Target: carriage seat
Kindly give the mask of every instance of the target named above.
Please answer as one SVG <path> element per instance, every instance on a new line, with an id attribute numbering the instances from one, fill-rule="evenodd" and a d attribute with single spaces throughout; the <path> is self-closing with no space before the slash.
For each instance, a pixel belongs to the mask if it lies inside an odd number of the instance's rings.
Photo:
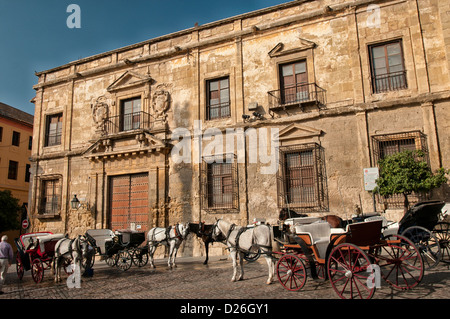
<path id="1" fill-rule="evenodd" d="M 321 221 L 323 222 L 316 222 L 311 224 L 303 225 L 299 225 L 295 226 L 295 231 L 296 235 L 305 235 L 309 237 L 311 243 L 316 246 L 319 253 L 319 257 L 324 258 L 326 254 L 326 251 L 331 240 L 331 235 L 339 233 L 344 233 L 346 230 L 339 228 L 332 228 L 328 222 Z"/>
<path id="2" fill-rule="evenodd" d="M 112 243 L 113 242 L 113 238 L 116 237 L 116 236 L 112 230 L 106 229 L 90 229 L 92 230 L 87 230 L 87 234 L 92 237 L 95 241 L 95 246 L 99 248 L 100 250 L 100 254 L 105 254 L 106 252 L 106 243 L 110 242 Z"/>
<path id="3" fill-rule="evenodd" d="M 46 243 L 52 242 L 56 242 L 64 238 L 64 234 L 51 234 L 47 235 L 42 235 L 36 236 L 36 240 L 37 239 L 39 243 L 40 250 L 43 254 L 45 251 Z"/>
<path id="4" fill-rule="evenodd" d="M 284 224 L 287 225 L 301 225 L 310 224 L 321 221 L 321 218 L 319 217 L 298 217 L 294 218 L 289 218 L 284 221 Z"/>
<path id="5" fill-rule="evenodd" d="M 365 218 L 364 221 L 366 222 L 373 221 L 382 220 L 382 233 L 385 237 L 390 235 L 397 234 L 399 229 L 399 222 L 389 221 L 383 216 L 371 216 L 373 217 Z"/>

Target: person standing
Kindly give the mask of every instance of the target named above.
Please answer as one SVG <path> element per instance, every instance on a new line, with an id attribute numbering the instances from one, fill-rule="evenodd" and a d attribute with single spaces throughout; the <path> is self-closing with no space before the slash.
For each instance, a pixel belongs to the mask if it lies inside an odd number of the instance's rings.
<path id="1" fill-rule="evenodd" d="M 13 250 L 10 244 L 7 242 L 8 238 L 5 234 L 1 239 L 0 246 L 0 294 L 3 294 L 2 288 L 4 284 L 6 276 L 9 266 L 11 266 L 13 259 Z"/>

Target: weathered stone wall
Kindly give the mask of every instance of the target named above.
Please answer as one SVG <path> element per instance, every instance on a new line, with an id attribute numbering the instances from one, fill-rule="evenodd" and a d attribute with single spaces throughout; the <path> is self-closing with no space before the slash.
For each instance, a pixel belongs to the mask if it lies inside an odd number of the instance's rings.
<path id="1" fill-rule="evenodd" d="M 215 127 L 225 133 L 227 129 L 277 129 L 283 132 L 283 146 L 315 142 L 324 149 L 328 203 L 328 210 L 317 214 L 335 214 L 348 218 L 353 214 L 355 205 L 361 205 L 364 212 L 373 211 L 372 195 L 364 190 L 363 169 L 373 166 L 371 136 L 419 130 L 427 136 L 432 168 L 443 166 L 450 167 L 449 156 L 450 42 L 448 35 L 450 30 L 449 5 L 442 1 L 352 1 L 340 0 L 295 2 L 194 28 L 88 58 L 38 74 L 35 119 L 36 132 L 33 143 L 33 156 L 38 167 L 38 177 L 59 174 L 63 176 L 61 217 L 54 219 L 35 218 L 34 229 L 78 234 L 89 228 L 108 228 L 108 178 L 116 175 L 149 172 L 149 218 L 151 225 L 164 227 L 186 221 L 211 223 L 222 217 L 241 225 L 251 223 L 254 218 L 263 218 L 274 224 L 278 218 L 277 189 L 277 175 L 260 173 L 267 163 L 248 163 L 249 156 L 264 151 L 247 138 L 246 147 L 234 152 L 248 160 L 237 165 L 239 197 L 237 209 L 229 212 L 205 210 L 201 203 L 201 171 L 199 162 L 174 163 L 169 149 L 162 149 L 158 142 L 176 145 L 171 139 L 175 128 L 186 128 L 193 138 L 196 121 L 201 121 L 202 133 Z M 102 95 L 109 107 L 109 117 L 119 115 L 121 100 L 139 96 L 142 102 L 141 110 L 153 115 L 152 98 L 159 88 L 170 92 L 170 106 L 166 113 L 168 126 L 151 132 L 148 143 L 156 143 L 153 150 L 144 150 L 141 136 L 116 136 L 115 141 L 99 135 L 92 116 L 92 108 Z M 275 112 L 269 110 L 269 91 L 279 90 L 279 64 L 300 60 L 306 60 L 308 80 L 326 90 L 326 101 L 322 107 L 310 106 Z M 369 45 L 401 39 L 408 85 L 406 89 L 376 94 L 372 91 Z M 207 80 L 229 77 L 231 116 L 224 119 L 206 120 Z M 47 115 L 64 113 L 62 145 L 44 148 Z M 181 253 L 187 255 L 203 253 L 203 248 L 197 239 L 190 239 L 182 246 Z M 247 107 L 256 102 L 264 120 L 243 121 L 242 114 L 253 114 Z M 34 186 L 32 209 L 36 217 L 40 193 L 38 184 Z M 78 211 L 71 210 L 69 202 L 76 193 L 84 205 Z M 438 196 L 449 200 L 448 186 Z M 213 253 L 222 253 L 222 246 L 216 246 Z M 376 4 L 376 12 L 369 10 L 369 4 Z M 202 144 L 205 148 L 211 141 L 204 139 Z M 197 142 L 192 138 L 191 147 Z"/>

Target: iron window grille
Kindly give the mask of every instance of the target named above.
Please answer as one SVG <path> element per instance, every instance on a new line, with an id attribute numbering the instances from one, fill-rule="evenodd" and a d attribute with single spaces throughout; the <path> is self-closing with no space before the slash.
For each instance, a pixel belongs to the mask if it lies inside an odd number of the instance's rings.
<path id="1" fill-rule="evenodd" d="M 59 215 L 61 208 L 61 203 L 62 185 L 61 178 L 56 177 L 48 178 L 41 179 L 41 199 L 39 207 L 39 213 L 42 215 L 50 215 L 52 216 Z"/>
<path id="2" fill-rule="evenodd" d="M 429 165 L 429 154 L 427 144 L 427 139 L 426 135 L 419 131 L 411 131 L 409 132 L 380 135 L 376 135 L 372 136 L 372 166 L 379 166 L 379 160 L 391 155 L 407 150 L 412 151 L 420 150 L 425 154 L 424 159 Z M 402 208 L 404 204 L 404 200 L 403 195 L 399 194 L 388 196 L 378 196 L 378 201 L 386 204 L 388 208 Z M 416 193 L 414 192 L 407 197 L 410 204 L 414 204 L 420 201 L 426 200 L 430 193 Z"/>
<path id="3" fill-rule="evenodd" d="M 237 160 L 235 154 L 227 154 L 227 155 L 204 157 L 201 164 L 201 192 L 202 208 L 206 210 L 225 212 L 238 210 L 239 200 L 238 194 L 239 190 L 238 179 L 238 173 Z"/>
<path id="4" fill-rule="evenodd" d="M 319 144 L 314 143 L 280 147 L 279 150 L 280 154 L 279 158 L 280 162 L 277 177 L 277 187 L 278 207 L 283 208 L 287 208 L 302 212 L 321 211 L 329 211 L 328 191 L 325 164 L 324 150 Z"/>

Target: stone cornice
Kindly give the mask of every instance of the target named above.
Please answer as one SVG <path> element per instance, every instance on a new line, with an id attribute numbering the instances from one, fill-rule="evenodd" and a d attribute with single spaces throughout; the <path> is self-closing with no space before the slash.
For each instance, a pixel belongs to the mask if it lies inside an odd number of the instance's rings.
<path id="1" fill-rule="evenodd" d="M 344 12 L 349 9 L 372 3 L 385 2 L 387 0 L 358 0 L 335 5 L 330 5 L 323 8 L 279 19 L 276 21 L 250 27 L 213 38 L 200 41 L 182 46 L 176 46 L 165 51 L 146 55 L 141 57 L 130 59 L 121 60 L 111 65 L 95 68 L 87 71 L 77 72 L 76 67 L 77 65 L 98 59 L 110 55 L 126 51 L 146 45 L 151 44 L 212 28 L 241 19 L 249 18 L 283 9 L 300 5 L 304 3 L 311 2 L 311 0 L 294 1 L 236 16 L 170 34 L 121 48 L 106 52 L 82 59 L 48 70 L 34 73 L 38 76 L 73 67 L 74 73 L 61 78 L 36 84 L 33 88 L 37 90 L 56 84 L 73 81 L 82 78 L 98 74 L 123 68 L 138 63 L 167 58 L 177 55 L 187 54 L 192 50 L 231 41 L 260 32 L 266 31 L 298 22 L 332 15 Z"/>

